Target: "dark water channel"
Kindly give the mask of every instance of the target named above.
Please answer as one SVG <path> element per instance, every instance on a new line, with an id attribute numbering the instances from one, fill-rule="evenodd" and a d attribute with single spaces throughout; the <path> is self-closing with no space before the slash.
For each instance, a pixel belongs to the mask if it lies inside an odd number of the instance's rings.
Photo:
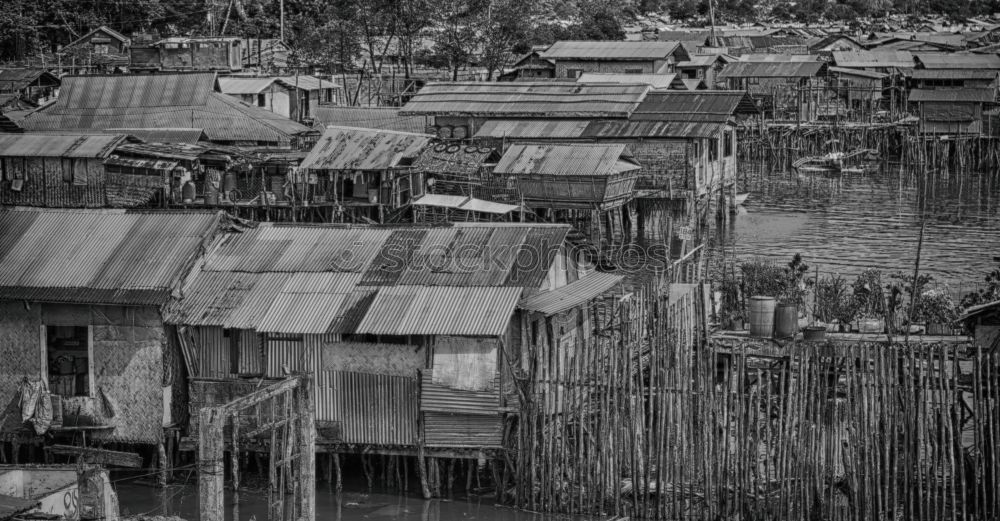
<path id="1" fill-rule="evenodd" d="M 746 169 L 740 183 L 751 195 L 735 218 L 724 224 L 716 237 L 716 253 L 721 253 L 720 244 L 725 245 L 724 254 L 742 259 L 761 257 L 785 263 L 797 252 L 822 273 L 834 272 L 850 279 L 868 267 L 880 268 L 886 275 L 900 271 L 912 274 L 922 219 L 926 221 L 921 258 L 921 272 L 930 274 L 949 291 L 960 294 L 975 288 L 995 264 L 991 258 L 1000 254 L 1000 176 L 997 172 L 957 175 L 938 174 L 925 181 L 914 174 L 901 171 L 898 166 L 846 175 L 840 179 L 771 172 L 758 166 Z"/>
<path id="2" fill-rule="evenodd" d="M 396 491 L 362 492 L 363 486 L 345 486 L 345 490 L 338 495 L 325 482 L 317 485 L 316 508 L 316 521 L 354 521 L 371 520 L 400 521 L 440 521 L 463 520 L 504 521 L 582 521 L 592 519 L 585 517 L 534 513 L 497 505 L 492 496 L 475 497 L 457 496 L 451 499 L 425 500 L 411 492 L 407 494 Z M 193 476 L 188 484 L 171 485 L 163 489 L 127 481 L 115 483 L 122 515 L 175 516 L 190 521 L 199 519 L 197 482 Z M 239 519 L 245 521 L 250 520 L 263 521 L 267 519 L 267 491 L 249 491 L 240 492 Z M 226 505 L 226 520 L 232 520 L 231 491 L 227 490 Z"/>

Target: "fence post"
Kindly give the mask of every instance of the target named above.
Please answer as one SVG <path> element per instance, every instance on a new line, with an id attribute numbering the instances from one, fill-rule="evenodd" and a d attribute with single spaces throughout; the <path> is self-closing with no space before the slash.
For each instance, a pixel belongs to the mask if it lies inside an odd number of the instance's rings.
<path id="1" fill-rule="evenodd" d="M 296 403 L 298 410 L 300 429 L 299 436 L 300 444 L 299 448 L 300 456 L 300 491 L 299 498 L 300 504 L 298 510 L 303 521 L 315 521 L 315 464 L 316 452 L 315 409 L 313 393 L 313 377 L 304 374 L 300 379 L 300 383 L 296 390 L 299 398 Z"/>
<path id="2" fill-rule="evenodd" d="M 204 407 L 199 412 L 199 443 L 198 447 L 199 455 L 198 465 L 199 485 L 199 505 L 201 521 L 224 521 L 223 503 L 224 499 L 224 477 L 223 458 L 224 448 L 223 429 L 225 417 L 217 407 Z"/>

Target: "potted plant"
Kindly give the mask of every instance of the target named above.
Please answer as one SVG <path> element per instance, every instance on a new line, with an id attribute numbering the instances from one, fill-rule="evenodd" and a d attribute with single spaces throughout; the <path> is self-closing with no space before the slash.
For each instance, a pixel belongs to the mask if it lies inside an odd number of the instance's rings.
<path id="1" fill-rule="evenodd" d="M 775 311 L 775 336 L 781 338 L 793 337 L 798 331 L 798 317 L 812 282 L 806 277 L 809 267 L 803 260 L 801 254 L 795 254 L 791 261 L 787 264 L 782 273 L 781 286 Z"/>
<path id="2" fill-rule="evenodd" d="M 919 298 L 919 317 L 927 323 L 927 335 L 947 335 L 952 333 L 951 325 L 959 316 L 958 309 L 952 297 L 945 291 L 934 289 L 922 292 Z"/>
<path id="3" fill-rule="evenodd" d="M 741 292 L 747 302 L 748 317 L 750 321 L 750 335 L 757 337 L 771 337 L 773 333 L 775 301 L 776 297 L 782 292 L 783 284 L 783 272 L 782 268 L 766 261 L 756 260 L 742 263 L 740 267 L 742 274 L 740 285 Z"/>
<path id="4" fill-rule="evenodd" d="M 730 331 L 742 331 L 745 318 L 743 307 L 740 298 L 740 286 L 739 282 L 734 275 L 729 275 L 728 270 L 723 273 L 722 279 L 719 284 L 719 321 L 723 329 Z"/>
<path id="5" fill-rule="evenodd" d="M 851 304 L 851 297 L 846 280 L 837 275 L 833 274 L 821 278 L 816 281 L 814 292 L 814 308 L 813 317 L 821 323 L 831 325 L 841 320 L 842 308 L 854 308 Z"/>
<path id="6" fill-rule="evenodd" d="M 861 273 L 852 285 L 853 298 L 858 318 L 858 331 L 864 333 L 882 333 L 885 329 L 886 299 L 882 281 L 881 270 L 870 268 Z"/>

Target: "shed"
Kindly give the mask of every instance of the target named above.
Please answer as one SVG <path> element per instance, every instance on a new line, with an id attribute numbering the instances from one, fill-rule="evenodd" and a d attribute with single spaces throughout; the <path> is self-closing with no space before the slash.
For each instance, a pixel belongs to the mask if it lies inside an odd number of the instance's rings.
<path id="1" fill-rule="evenodd" d="M 163 325 L 160 311 L 219 228 L 221 215 L 211 213 L 130 212 L 119 210 L 51 210 L 21 209 L 0 211 L 0 317 L 0 356 L 3 360 L 5 377 L 0 379 L 0 418 L 7 419 L 0 428 L 4 434 L 30 438 L 52 430 L 68 432 L 87 430 L 90 440 L 153 445 L 164 442 L 164 428 L 184 419 L 181 359 L 170 330 Z M 22 423 L 21 399 L 50 400 L 44 389 L 59 397 L 50 401 L 59 410 L 62 424 L 50 424 L 35 411 L 28 411 L 29 422 Z"/>
<path id="2" fill-rule="evenodd" d="M 0 94 L 15 94 L 19 100 L 27 103 L 31 106 L 36 106 L 48 101 L 57 95 L 60 84 L 59 78 L 53 74 L 43 69 L 29 69 L 0 69 Z"/>
<path id="3" fill-rule="evenodd" d="M 515 144 L 508 148 L 494 169 L 494 175 L 515 179 L 524 200 L 530 205 L 553 208 L 605 210 L 617 207 L 631 200 L 640 165 L 625 152 L 625 144 L 558 145 L 539 145 Z"/>
<path id="4" fill-rule="evenodd" d="M 573 79 L 585 72 L 610 72 L 632 74 L 653 74 L 674 72 L 675 63 L 688 59 L 688 53 L 678 42 L 656 41 L 557 41 L 539 55 L 540 59 L 553 61 L 555 65 L 555 77 Z"/>
<path id="5" fill-rule="evenodd" d="M 911 104 L 916 104 L 916 109 L 921 122 L 923 132 L 949 134 L 979 134 L 982 130 L 983 105 L 995 103 L 996 99 L 995 89 L 954 88 L 956 89 L 915 89 L 911 91 L 908 99 Z"/>

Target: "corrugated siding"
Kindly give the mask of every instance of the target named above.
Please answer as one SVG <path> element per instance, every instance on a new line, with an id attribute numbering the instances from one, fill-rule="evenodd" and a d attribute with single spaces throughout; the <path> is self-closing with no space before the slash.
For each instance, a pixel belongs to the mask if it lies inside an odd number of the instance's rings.
<path id="1" fill-rule="evenodd" d="M 491 415 L 451 414 L 435 412 L 424 412 L 423 416 L 424 420 L 424 442 L 427 447 L 468 447 L 477 448 L 502 446 L 502 437 L 503 421 L 501 415 Z"/>
<path id="2" fill-rule="evenodd" d="M 498 413 L 500 405 L 500 391 L 499 374 L 495 379 L 493 389 L 489 391 L 474 391 L 454 389 L 433 383 L 433 374 L 432 370 L 427 370 L 422 374 L 421 385 L 420 410 L 447 413 L 458 413 L 474 415 L 490 415 L 494 416 Z"/>
<path id="3" fill-rule="evenodd" d="M 195 327 L 190 330 L 195 343 L 194 349 L 196 350 L 198 363 L 198 376 L 204 378 L 225 378 L 231 374 L 230 348 L 229 339 L 224 337 L 223 328 L 219 327 Z"/>
<path id="4" fill-rule="evenodd" d="M 418 390 L 416 378 L 399 376 L 333 371 L 324 371 L 318 380 L 321 386 L 317 393 L 317 420 L 341 422 L 342 443 L 412 446 L 416 444 L 417 422 L 418 417 L 417 398 Z"/>

